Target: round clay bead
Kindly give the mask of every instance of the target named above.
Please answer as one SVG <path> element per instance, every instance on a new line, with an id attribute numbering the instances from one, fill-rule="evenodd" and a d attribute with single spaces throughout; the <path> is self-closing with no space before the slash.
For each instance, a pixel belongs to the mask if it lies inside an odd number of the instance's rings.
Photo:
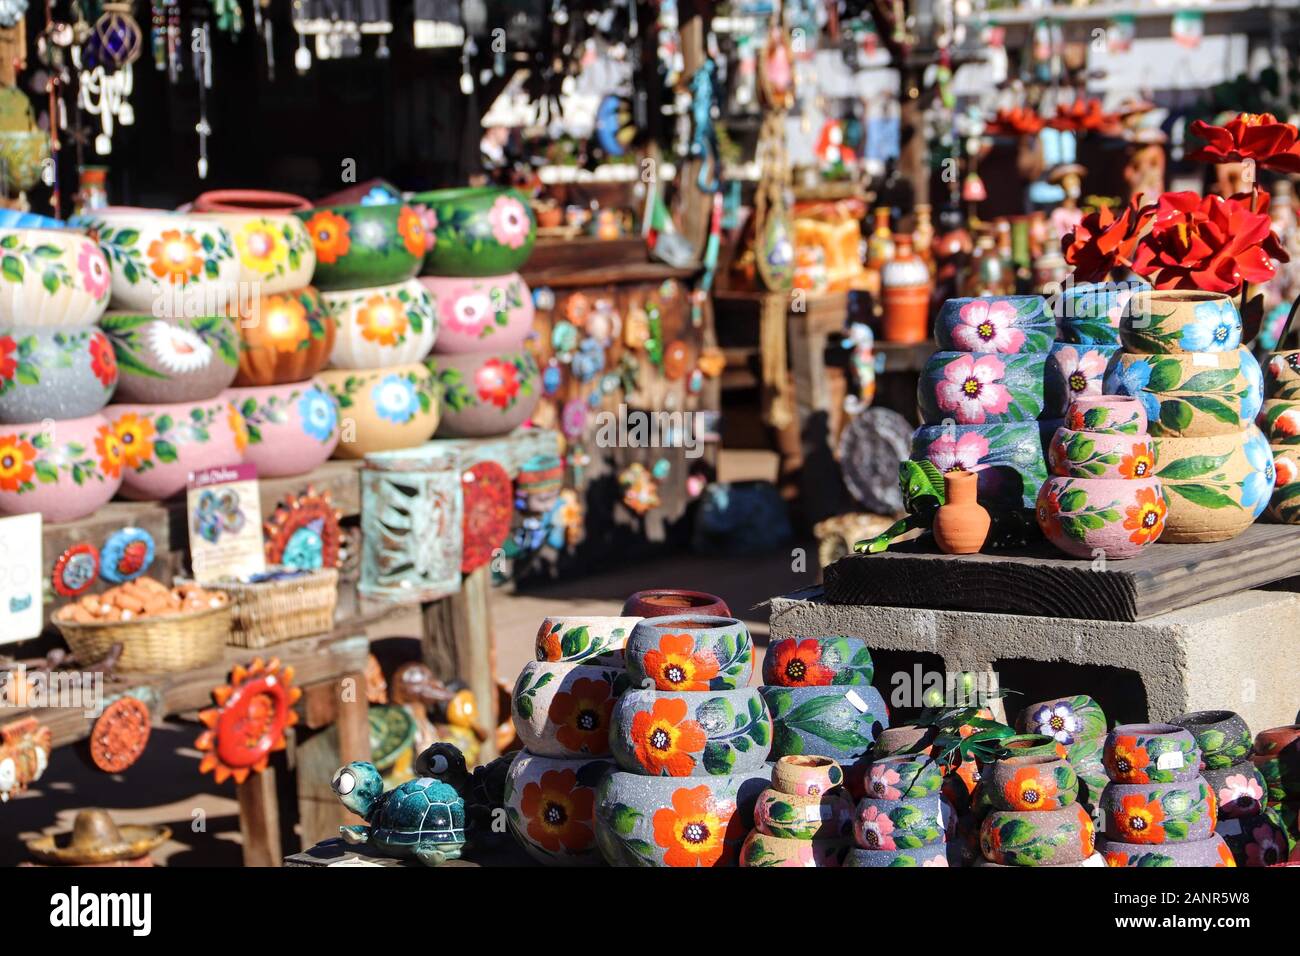
<path id="1" fill-rule="evenodd" d="M 1095 828 L 1091 817 L 1083 807 L 1076 804 L 1056 810 L 1028 811 L 994 810 L 986 816 L 980 828 L 980 847 L 984 858 L 992 862 L 1018 866 L 1037 866 L 1080 862 L 1093 854 Z"/>
<path id="2" fill-rule="evenodd" d="M 862 640 L 843 636 L 829 637 L 792 637 L 771 639 L 766 651 L 763 666 L 763 684 L 773 686 L 819 686 L 871 684 L 874 674 L 874 667 L 870 651 Z"/>
<path id="3" fill-rule="evenodd" d="M 1207 769 L 1202 773 L 1215 798 L 1221 827 L 1223 820 L 1256 816 L 1264 811 L 1267 791 L 1267 782 L 1258 768 L 1247 759 L 1226 768 Z"/>
<path id="4" fill-rule="evenodd" d="M 759 795 L 754 807 L 754 825 L 758 831 L 778 838 L 804 840 L 849 840 L 853 821 L 853 808 L 846 795 L 839 787 L 828 793 L 810 796 L 794 795 L 770 787 Z"/>
<path id="5" fill-rule="evenodd" d="M 1166 782 L 1185 782 L 1199 778 L 1200 756 L 1192 732 L 1170 724 L 1129 724 L 1116 726 L 1107 736 L 1103 751 L 1103 763 L 1112 781 L 1131 784 Z"/>
<path id="6" fill-rule="evenodd" d="M 814 755 L 791 755 L 779 758 L 774 767 L 772 775 L 773 788 L 784 793 L 803 796 L 819 796 L 844 783 L 844 773 L 839 764 L 830 758 Z"/>
<path id="7" fill-rule="evenodd" d="M 740 850 L 739 865 L 743 867 L 839 867 L 841 859 L 848 845 L 846 840 L 800 839 L 778 837 L 756 830 L 747 836 Z"/>
<path id="8" fill-rule="evenodd" d="M 1126 842 L 1148 844 L 1161 844 L 1203 839 L 1212 833 L 1217 819 L 1213 796 L 1207 783 L 1199 777 L 1192 781 L 1138 784 L 1111 783 L 1102 793 L 1099 806 L 1104 822 L 1104 831 L 1110 838 Z"/>
<path id="9" fill-rule="evenodd" d="M 876 850 L 914 849 L 946 841 L 941 798 L 936 795 L 914 799 L 900 800 L 865 798 L 859 801 L 853 819 L 854 840 L 859 847 Z"/>
<path id="10" fill-rule="evenodd" d="M 1208 838 L 1178 843 L 1169 843 L 1156 846 L 1118 841 L 1103 836 L 1098 838 L 1097 847 L 1107 866 L 1116 868 L 1153 866 L 1168 867 L 1232 867 L 1237 865 L 1232 853 L 1222 837 L 1217 834 L 1210 834 Z"/>
<path id="11" fill-rule="evenodd" d="M 644 686 L 647 680 L 659 691 L 694 691 L 731 689 L 748 685 L 753 669 L 753 649 L 749 631 L 742 622 L 734 618 L 688 614 L 646 618 L 635 626 L 625 648 L 627 667 L 633 686 Z"/>
<path id="12" fill-rule="evenodd" d="M 982 782 L 991 804 L 997 809 L 1022 811 L 1035 810 L 1057 810 L 1075 803 L 1078 795 L 1079 783 L 1076 772 L 1066 760 L 1045 756 L 1007 758 L 993 762 L 983 773 Z"/>
<path id="13" fill-rule="evenodd" d="M 1223 769 L 1248 757 L 1251 753 L 1252 737 L 1248 727 L 1240 716 L 1230 711 L 1219 710 L 1190 713 L 1173 719 L 1170 723 L 1192 732 L 1200 752 L 1203 766 L 1209 769 Z"/>

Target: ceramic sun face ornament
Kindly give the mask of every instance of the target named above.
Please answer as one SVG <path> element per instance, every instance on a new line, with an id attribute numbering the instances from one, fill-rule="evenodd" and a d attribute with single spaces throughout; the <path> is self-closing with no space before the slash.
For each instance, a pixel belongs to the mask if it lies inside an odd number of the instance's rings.
<path id="1" fill-rule="evenodd" d="M 517 271 L 530 257 L 535 240 L 536 226 L 535 217 L 523 196 L 515 190 L 501 187 L 472 187 L 434 191 L 412 195 L 410 201 L 423 211 L 431 237 L 423 269 L 423 275 L 452 276 L 498 276 Z"/>
<path id="2" fill-rule="evenodd" d="M 79 418 L 98 412 L 111 398 L 118 383 L 119 370 L 112 346 L 102 332 L 94 328 L 58 329 L 31 327 L 13 327 L 0 332 L 0 424 Z"/>
<path id="3" fill-rule="evenodd" d="M 389 285 L 404 281 L 415 275 L 427 251 L 428 235 L 420 215 L 409 206 L 398 203 L 383 203 L 372 205 L 353 205 L 322 207 L 295 213 L 304 223 L 314 245 L 316 256 L 315 285 L 322 290 L 336 290 Z"/>
<path id="4" fill-rule="evenodd" d="M 148 404 L 199 401 L 214 398 L 233 381 L 238 369 L 240 343 L 235 319 L 225 316 L 161 319 L 147 313 L 110 311 L 101 319 L 100 328 L 111 343 L 119 367 L 120 381 L 115 397 L 119 402 Z"/>
<path id="5" fill-rule="evenodd" d="M 257 289 L 260 295 L 283 293 L 311 284 L 316 264 L 315 248 L 302 221 L 291 214 L 214 212 L 201 215 L 225 228 L 231 235 L 240 269 L 239 281 Z"/>
<path id="6" fill-rule="evenodd" d="M 412 279 L 392 285 L 322 293 L 321 299 L 324 309 L 337 330 L 330 358 L 332 367 L 350 369 L 381 368 L 418 362 L 428 354 L 439 333 L 439 322 L 434 299 L 419 281 Z"/>
<path id="7" fill-rule="evenodd" d="M 103 313 L 109 302 L 111 279 L 108 263 L 96 243 L 82 231 L 73 229 L 0 229 L 0 326 L 20 325 L 47 328 L 73 328 L 93 325 Z"/>

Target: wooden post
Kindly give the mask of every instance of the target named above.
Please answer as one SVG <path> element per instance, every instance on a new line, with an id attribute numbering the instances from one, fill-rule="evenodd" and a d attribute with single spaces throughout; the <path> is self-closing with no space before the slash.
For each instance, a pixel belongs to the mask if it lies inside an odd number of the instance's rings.
<path id="1" fill-rule="evenodd" d="M 339 765 L 354 761 L 367 761 L 371 759 L 369 732 L 368 705 L 364 673 L 355 673 L 340 679 L 338 686 L 339 695 L 337 716 Z"/>
<path id="2" fill-rule="evenodd" d="M 424 623 L 422 639 L 425 661 L 440 679 L 448 681 L 458 678 L 465 682 L 474 695 L 478 706 L 480 723 L 487 734 L 480 751 L 480 761 L 485 762 L 496 756 L 495 733 L 496 684 L 493 665 L 494 651 L 488 597 L 490 590 L 490 565 L 484 565 L 464 576 L 460 592 L 424 605 Z"/>
<path id="3" fill-rule="evenodd" d="M 269 767 L 261 773 L 254 773 L 237 786 L 237 796 L 240 809 L 240 827 L 243 850 L 244 865 L 251 867 L 280 867 L 282 863 L 280 824 L 276 788 L 275 767 Z"/>

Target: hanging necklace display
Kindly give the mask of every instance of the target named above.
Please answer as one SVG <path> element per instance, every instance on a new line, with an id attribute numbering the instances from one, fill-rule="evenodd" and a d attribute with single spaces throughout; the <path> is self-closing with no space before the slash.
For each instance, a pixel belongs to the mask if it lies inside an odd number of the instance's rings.
<path id="1" fill-rule="evenodd" d="M 198 85 L 199 115 L 195 128 L 199 138 L 199 156 L 197 162 L 197 174 L 200 179 L 206 179 L 208 168 L 207 140 L 212 131 L 207 114 L 207 94 L 212 85 L 211 24 L 206 18 L 200 19 L 202 12 L 196 8 L 195 15 L 195 22 L 191 29 L 191 43 L 193 54 L 193 67 Z"/>
<path id="2" fill-rule="evenodd" d="M 174 84 L 178 81 L 181 70 L 179 51 L 181 40 L 179 0 L 154 0 L 151 9 L 151 48 L 156 71 L 167 71 L 169 81 Z"/>
<path id="3" fill-rule="evenodd" d="M 133 74 L 130 64 L 109 74 L 101 64 L 88 69 L 81 60 L 84 51 L 73 47 L 73 61 L 79 70 L 79 109 L 99 119 L 101 132 L 94 137 L 95 154 L 106 155 L 111 154 L 113 133 L 117 125 L 130 126 L 134 120 L 133 111 L 128 99 L 133 90 Z"/>

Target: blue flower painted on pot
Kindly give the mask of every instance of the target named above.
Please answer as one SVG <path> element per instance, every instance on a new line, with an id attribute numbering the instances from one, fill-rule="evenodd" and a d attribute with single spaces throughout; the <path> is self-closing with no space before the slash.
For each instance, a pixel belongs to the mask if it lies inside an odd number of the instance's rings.
<path id="1" fill-rule="evenodd" d="M 1116 363 L 1106 374 L 1104 389 L 1107 394 L 1118 394 L 1138 398 L 1142 403 L 1149 419 L 1153 421 L 1159 419 L 1159 400 L 1146 387 L 1150 380 L 1153 366 L 1146 359 L 1139 359 L 1127 365 Z"/>
<path id="2" fill-rule="evenodd" d="M 397 424 L 404 424 L 410 421 L 418 408 L 418 398 L 413 384 L 406 379 L 396 374 L 390 374 L 384 378 L 372 389 L 371 396 L 378 415 L 382 418 Z"/>
<path id="3" fill-rule="evenodd" d="M 1179 343 L 1187 351 L 1222 352 L 1235 349 L 1240 345 L 1241 327 L 1235 307 L 1228 299 L 1199 303 L 1194 310 L 1194 321 L 1183 327 Z"/>
<path id="4" fill-rule="evenodd" d="M 304 431 L 311 437 L 322 442 L 328 442 L 333 435 L 337 426 L 338 416 L 337 406 L 333 398 L 314 386 L 305 391 L 298 404 L 298 409 Z"/>
<path id="5" fill-rule="evenodd" d="M 1243 347 L 1239 352 L 1240 373 L 1247 384 L 1247 389 L 1241 399 L 1241 422 L 1253 422 L 1262 407 L 1263 397 L 1263 375 L 1259 363 L 1252 353 Z"/>
<path id="6" fill-rule="evenodd" d="M 1241 503 L 1243 507 L 1252 510 L 1252 517 L 1258 517 L 1267 506 L 1273 493 L 1276 477 L 1273 454 L 1262 432 L 1254 428 L 1247 438 L 1244 450 L 1247 458 L 1253 470 L 1244 480 L 1242 484 Z"/>

